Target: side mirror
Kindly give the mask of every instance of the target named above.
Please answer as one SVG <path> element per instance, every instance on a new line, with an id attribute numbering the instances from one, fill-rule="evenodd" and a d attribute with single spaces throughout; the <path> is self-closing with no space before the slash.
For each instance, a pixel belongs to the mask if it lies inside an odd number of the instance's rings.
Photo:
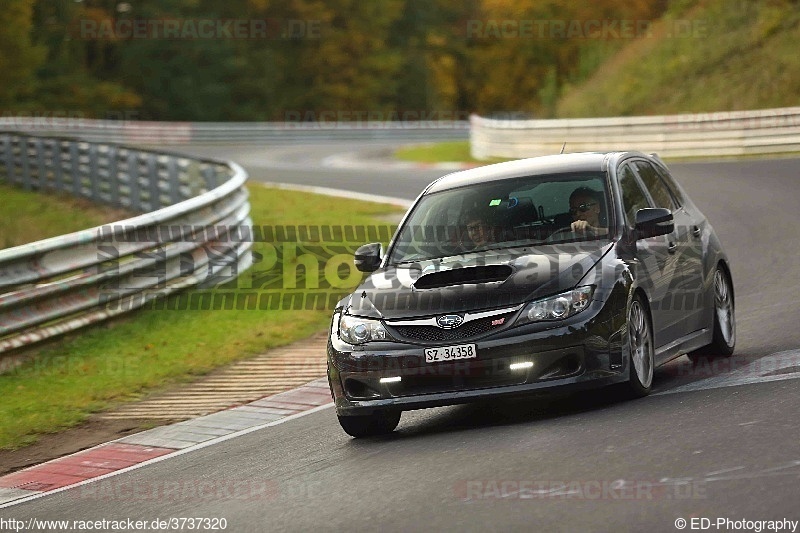
<path id="1" fill-rule="evenodd" d="M 644 208 L 636 212 L 635 222 L 636 238 L 641 239 L 664 235 L 674 232 L 674 221 L 673 216 L 670 210 L 662 208 Z"/>
<path id="2" fill-rule="evenodd" d="M 362 246 L 357 249 L 354 256 L 354 264 L 359 271 L 366 272 L 373 272 L 380 266 L 381 258 L 381 243 L 370 243 Z"/>

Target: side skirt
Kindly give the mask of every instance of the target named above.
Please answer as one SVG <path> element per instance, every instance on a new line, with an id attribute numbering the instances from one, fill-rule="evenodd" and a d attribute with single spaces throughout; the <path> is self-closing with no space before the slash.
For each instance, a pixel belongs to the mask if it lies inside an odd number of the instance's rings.
<path id="1" fill-rule="evenodd" d="M 686 353 L 711 343 L 713 335 L 713 330 L 709 328 L 704 328 L 684 336 L 668 344 L 656 349 L 655 354 L 655 366 L 658 367 Z"/>

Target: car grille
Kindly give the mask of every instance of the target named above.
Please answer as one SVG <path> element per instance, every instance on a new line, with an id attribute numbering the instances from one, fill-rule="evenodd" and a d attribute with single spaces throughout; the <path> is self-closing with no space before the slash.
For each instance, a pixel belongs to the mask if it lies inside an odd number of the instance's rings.
<path id="1" fill-rule="evenodd" d="M 439 342 L 459 340 L 467 339 L 501 328 L 507 324 L 509 318 L 515 313 L 508 313 L 500 315 L 496 315 L 468 322 L 456 328 L 450 329 L 444 329 L 434 326 L 394 326 L 393 328 L 401 337 L 420 341 Z M 500 324 L 492 324 L 502 317 L 505 320 Z"/>

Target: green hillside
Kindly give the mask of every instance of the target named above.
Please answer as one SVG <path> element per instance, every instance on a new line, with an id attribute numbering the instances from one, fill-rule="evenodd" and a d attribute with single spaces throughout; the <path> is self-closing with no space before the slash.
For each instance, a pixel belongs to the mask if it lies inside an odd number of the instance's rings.
<path id="1" fill-rule="evenodd" d="M 754 109 L 800 105 L 800 2 L 788 0 L 686 0 L 673 2 L 664 17 L 653 27 L 650 35 L 638 39 L 620 49 L 583 82 L 564 88 L 556 107 L 556 117 L 573 117 L 667 114 Z"/>

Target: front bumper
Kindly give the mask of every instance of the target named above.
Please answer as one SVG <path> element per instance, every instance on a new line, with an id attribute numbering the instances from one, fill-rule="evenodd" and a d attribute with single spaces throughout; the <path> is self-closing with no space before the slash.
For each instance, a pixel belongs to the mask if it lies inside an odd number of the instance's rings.
<path id="1" fill-rule="evenodd" d="M 626 358 L 622 352 L 624 327 L 624 310 L 614 309 L 607 302 L 598 309 L 588 309 L 560 323 L 541 323 L 509 328 L 491 334 L 449 343 L 454 344 L 475 343 L 477 350 L 477 358 L 435 363 L 425 363 L 424 348 L 435 345 L 426 343 L 376 342 L 354 347 L 340 341 L 333 331 L 328 344 L 328 377 L 337 412 L 341 416 L 364 414 L 383 409 L 406 410 L 463 403 L 494 397 L 521 395 L 551 388 L 580 388 L 602 386 L 626 380 L 628 376 Z M 532 363 L 529 367 L 510 369 L 513 363 Z M 381 378 L 399 378 L 399 381 L 381 383 Z"/>

